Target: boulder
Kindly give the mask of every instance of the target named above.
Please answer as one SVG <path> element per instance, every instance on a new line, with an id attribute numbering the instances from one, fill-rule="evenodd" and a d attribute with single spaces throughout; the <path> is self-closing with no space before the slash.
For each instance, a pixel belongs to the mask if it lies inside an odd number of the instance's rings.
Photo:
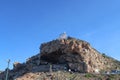
<path id="1" fill-rule="evenodd" d="M 14 62 L 16 63 L 13 63 L 13 66 L 14 70 L 17 70 L 23 67 L 24 66 L 20 63 L 18 62 Z"/>

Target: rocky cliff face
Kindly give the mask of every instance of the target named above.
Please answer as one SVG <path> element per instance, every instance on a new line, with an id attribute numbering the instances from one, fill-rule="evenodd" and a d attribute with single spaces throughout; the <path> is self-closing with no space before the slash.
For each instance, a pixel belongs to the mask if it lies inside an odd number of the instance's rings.
<path id="1" fill-rule="evenodd" d="M 9 79 L 10 80 L 16 79 L 16 78 L 30 72 L 36 73 L 34 72 L 44 72 L 49 71 L 50 65 L 52 65 L 52 69 L 56 71 L 57 70 L 69 70 L 69 69 L 73 71 L 82 72 L 90 72 L 90 73 L 103 71 L 107 71 L 111 70 L 120 69 L 120 62 L 112 58 L 107 56 L 104 54 L 102 54 L 93 48 L 92 47 L 88 42 L 81 40 L 70 37 L 66 38 L 58 39 L 45 43 L 41 44 L 40 49 L 40 53 L 27 59 L 28 60 L 24 63 L 21 63 L 17 62 L 12 65 L 14 66 L 13 70 L 10 70 Z M 5 71 L 0 74 L 0 79 L 4 80 L 6 72 L 7 71 Z"/>
<path id="2" fill-rule="evenodd" d="M 41 63 L 44 62 L 46 62 L 56 64 L 67 64 L 69 68 L 75 71 L 84 72 L 97 72 L 103 70 L 107 70 L 114 69 L 118 68 L 119 64 L 113 65 L 116 63 L 112 63 L 116 61 L 117 60 L 111 59 L 111 58 L 99 53 L 98 51 L 93 48 L 92 47 L 88 42 L 81 40 L 70 37 L 66 38 L 68 39 L 61 39 L 55 40 L 42 44 L 40 48 L 41 51 L 39 52 L 41 53 L 40 58 Z"/>
<path id="3" fill-rule="evenodd" d="M 94 72 L 99 70 L 103 70 L 106 69 L 106 59 L 101 55 L 103 54 L 101 54 L 93 48 L 92 48 L 88 42 L 82 40 L 74 39 L 76 38 L 67 37 L 69 38 L 65 39 L 54 40 L 50 42 L 42 44 L 40 48 L 41 51 L 39 52 L 41 53 L 40 57 L 41 63 L 42 61 L 44 62 L 46 61 L 47 62 L 55 64 L 64 64 L 64 63 L 68 65 L 69 68 L 76 71 L 76 70 L 80 72 Z"/>

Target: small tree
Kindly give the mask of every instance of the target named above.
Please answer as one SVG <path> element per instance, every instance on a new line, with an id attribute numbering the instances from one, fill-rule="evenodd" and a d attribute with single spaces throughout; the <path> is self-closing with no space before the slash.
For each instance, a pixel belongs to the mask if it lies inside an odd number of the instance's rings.
<path id="1" fill-rule="evenodd" d="M 105 59 L 106 55 L 104 52 L 102 55 Z"/>

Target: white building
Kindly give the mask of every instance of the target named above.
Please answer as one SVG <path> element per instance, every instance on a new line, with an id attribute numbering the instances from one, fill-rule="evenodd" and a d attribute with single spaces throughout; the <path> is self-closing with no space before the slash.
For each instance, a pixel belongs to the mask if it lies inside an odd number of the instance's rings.
<path id="1" fill-rule="evenodd" d="M 59 35 L 59 40 L 63 39 L 67 39 L 67 35 L 66 32 L 63 33 Z"/>

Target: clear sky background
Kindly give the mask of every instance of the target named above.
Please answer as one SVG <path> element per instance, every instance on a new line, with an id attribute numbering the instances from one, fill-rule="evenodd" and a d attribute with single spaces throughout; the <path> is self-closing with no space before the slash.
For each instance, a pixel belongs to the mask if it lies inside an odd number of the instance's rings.
<path id="1" fill-rule="evenodd" d="M 10 69 L 12 66 L 13 62 L 25 62 L 27 58 L 39 53 L 39 48 L 41 43 L 53 40 L 54 39 L 58 38 L 59 34 L 65 32 L 67 33 L 67 35 L 71 36 L 90 42 L 91 46 L 92 46 L 102 53 L 106 53 L 106 54 L 119 60 L 120 60 L 120 0 L 0 0 L 0 70 L 4 70 L 7 66 L 7 59 L 11 59 Z"/>

